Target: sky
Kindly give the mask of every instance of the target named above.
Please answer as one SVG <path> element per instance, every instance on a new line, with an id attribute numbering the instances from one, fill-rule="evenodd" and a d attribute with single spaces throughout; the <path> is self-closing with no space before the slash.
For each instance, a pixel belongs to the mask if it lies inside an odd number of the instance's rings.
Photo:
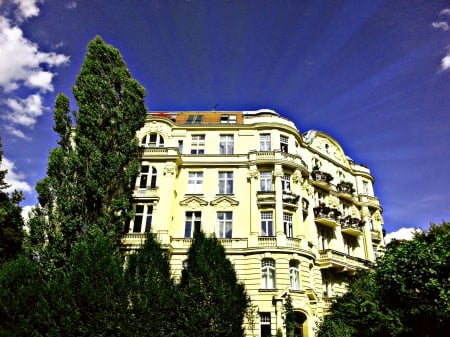
<path id="1" fill-rule="evenodd" d="M 218 110 L 251 110 L 270 108 L 292 120 L 302 133 L 314 129 L 326 132 L 340 143 L 347 155 L 356 162 L 367 165 L 375 178 L 375 193 L 382 203 L 385 228 L 388 233 L 409 233 L 412 228 L 427 229 L 430 223 L 450 222 L 450 1 L 431 0 L 356 0 L 352 1 L 286 0 L 0 0 L 0 132 L 4 151 L 2 169 L 8 169 L 7 182 L 24 193 L 25 201 L 21 204 L 26 209 L 36 204 L 35 183 L 45 175 L 49 150 L 56 146 L 57 136 L 53 130 L 52 109 L 57 94 L 62 91 L 71 99 L 72 108 L 76 109 L 71 90 L 85 55 L 88 42 L 97 35 L 119 49 L 132 74 L 147 90 L 146 104 L 149 111 L 211 110 L 216 104 Z"/>

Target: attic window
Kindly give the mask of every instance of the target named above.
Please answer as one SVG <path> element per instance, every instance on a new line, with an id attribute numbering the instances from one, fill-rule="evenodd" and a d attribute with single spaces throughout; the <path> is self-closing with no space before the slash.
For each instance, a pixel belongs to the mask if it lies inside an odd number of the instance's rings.
<path id="1" fill-rule="evenodd" d="M 225 115 L 221 115 L 221 121 L 220 119 L 221 124 L 236 124 L 237 120 L 237 116 L 236 115 L 232 115 L 226 114 Z"/>
<path id="2" fill-rule="evenodd" d="M 201 124 L 203 119 L 203 115 L 189 115 L 187 118 L 186 123 L 189 124 Z"/>

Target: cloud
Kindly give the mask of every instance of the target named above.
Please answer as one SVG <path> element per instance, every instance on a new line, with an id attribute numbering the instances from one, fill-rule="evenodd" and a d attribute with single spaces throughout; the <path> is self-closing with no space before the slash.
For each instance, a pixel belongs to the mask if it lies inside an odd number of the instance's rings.
<path id="1" fill-rule="evenodd" d="M 393 239 L 402 240 L 412 240 L 414 232 L 421 229 L 415 228 L 407 228 L 403 227 L 396 231 L 390 233 L 385 236 L 385 243 L 387 244 L 393 240 Z"/>
<path id="2" fill-rule="evenodd" d="M 450 68 L 450 51 L 448 51 L 446 56 L 441 59 L 441 70 L 444 71 L 449 70 Z"/>
<path id="3" fill-rule="evenodd" d="M 64 55 L 53 52 L 40 52 L 37 44 L 30 41 L 24 37 L 21 29 L 17 26 L 13 26 L 9 20 L 4 17 L 0 16 L 0 51 L 0 85 L 6 93 L 13 91 L 23 85 L 29 88 L 37 89 L 42 92 L 53 91 L 53 86 L 51 82 L 54 75 L 51 71 L 42 69 L 42 65 L 46 64 L 50 68 L 65 64 L 69 61 L 69 57 Z"/>
<path id="4" fill-rule="evenodd" d="M 9 108 L 11 112 L 6 118 L 15 124 L 31 127 L 36 123 L 37 117 L 43 114 L 44 108 L 42 104 L 42 97 L 38 94 L 34 94 L 25 99 L 16 98 L 12 98 L 6 99 L 6 104 Z"/>
<path id="5" fill-rule="evenodd" d="M 30 138 L 29 137 L 25 135 L 25 133 L 18 129 L 10 125 L 8 125 L 4 127 L 4 130 L 8 133 L 17 137 L 18 138 L 26 140 L 30 140 Z"/>
<path id="6" fill-rule="evenodd" d="M 7 192 L 11 192 L 15 190 L 19 190 L 25 192 L 31 192 L 32 190 L 31 186 L 24 180 L 25 176 L 21 173 L 15 171 L 15 164 L 11 161 L 4 157 L 3 156 L 0 166 L 0 170 L 6 170 L 8 171 L 5 178 L 5 182 L 11 186 L 3 191 Z"/>
<path id="7" fill-rule="evenodd" d="M 439 14 L 440 15 L 445 15 L 450 16 L 450 8 L 446 8 L 446 9 L 441 10 Z"/>
<path id="8" fill-rule="evenodd" d="M 431 24 L 433 28 L 438 29 L 440 29 L 444 31 L 448 31 L 450 28 L 447 22 L 443 21 L 439 21 L 441 22 L 434 22 Z"/>
<path id="9" fill-rule="evenodd" d="M 76 8 L 77 8 L 77 2 L 75 1 L 69 1 L 65 6 L 67 9 L 72 10 Z"/>
<path id="10" fill-rule="evenodd" d="M 43 2 L 39 0 L 13 0 L 13 3 L 17 5 L 17 9 L 16 14 L 18 19 L 21 20 L 27 19 L 34 16 L 38 16 L 39 14 L 39 7 L 37 7 L 37 3 Z"/>

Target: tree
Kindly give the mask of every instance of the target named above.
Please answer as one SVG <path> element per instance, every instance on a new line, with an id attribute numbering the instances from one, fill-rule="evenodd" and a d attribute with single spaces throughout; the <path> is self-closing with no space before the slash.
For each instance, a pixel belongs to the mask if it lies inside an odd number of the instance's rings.
<path id="1" fill-rule="evenodd" d="M 206 237 L 203 232 L 199 232 L 194 235 L 192 244 L 188 252 L 187 266 L 182 272 L 180 287 L 185 299 L 184 309 L 184 335 L 189 336 L 194 334 L 198 336 L 243 336 L 243 320 L 249 301 L 243 285 L 238 283 L 235 271 L 231 263 L 227 258 L 223 247 L 215 237 Z"/>
<path id="2" fill-rule="evenodd" d="M 8 170 L 0 170 L 0 262 L 2 262 L 13 258 L 17 256 L 21 249 L 24 236 L 23 231 L 24 222 L 21 213 L 22 210 L 18 203 L 23 200 L 23 196 L 21 192 L 15 190 L 10 196 L 5 190 L 10 186 L 4 181 Z M 1 164 L 3 157 L 1 138 L 0 139 L 0 164 Z"/>
<path id="3" fill-rule="evenodd" d="M 135 137 L 136 133 L 145 123 L 146 110 L 144 101 L 145 90 L 131 75 L 118 50 L 107 44 L 98 36 L 88 43 L 87 53 L 73 89 L 78 111 L 71 112 L 69 99 L 63 93 L 57 96 L 54 109 L 54 129 L 59 135 L 58 146 L 50 152 L 46 177 L 39 182 L 36 187 L 39 197 L 40 210 L 35 212 L 36 217 L 31 223 L 36 226 L 34 230 L 36 240 L 45 236 L 46 243 L 62 249 L 64 257 L 68 255 L 73 244 L 86 233 L 89 227 L 96 226 L 117 240 L 123 232 L 124 224 L 132 217 L 131 197 L 135 179 L 138 173 L 139 147 Z M 70 114 L 76 123 L 73 127 Z"/>
<path id="4" fill-rule="evenodd" d="M 127 336 L 149 336 L 162 337 L 179 336 L 179 311 L 182 307 L 178 290 L 171 276 L 168 252 L 161 247 L 152 234 L 149 234 L 143 246 L 136 252 L 128 257 L 125 272 L 125 276 L 128 292 L 129 304 L 130 302 L 128 316 L 133 318 L 128 320 L 125 328 Z"/>
<path id="5" fill-rule="evenodd" d="M 444 222 L 440 225 L 431 225 L 428 232 L 417 231 L 412 241 L 394 241 L 387 246 L 385 254 L 377 263 L 373 272 L 360 274 L 349 287 L 349 291 L 335 302 L 331 308 L 333 315 L 326 317 L 319 328 L 319 337 L 345 336 L 386 336 L 413 337 L 440 336 L 447 335 L 450 326 L 450 223 Z"/>

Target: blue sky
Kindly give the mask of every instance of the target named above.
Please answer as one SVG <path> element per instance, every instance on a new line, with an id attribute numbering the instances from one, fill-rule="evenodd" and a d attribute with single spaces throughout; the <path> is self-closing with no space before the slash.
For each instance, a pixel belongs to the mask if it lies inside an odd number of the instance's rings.
<path id="1" fill-rule="evenodd" d="M 21 205 L 28 206 L 36 204 L 35 183 L 45 175 L 48 151 L 56 145 L 56 136 L 52 129 L 52 108 L 57 92 L 63 92 L 71 97 L 71 89 L 84 57 L 87 43 L 97 34 L 120 50 L 133 75 L 147 89 L 147 109 L 152 110 L 208 110 L 218 104 L 219 110 L 245 110 L 270 108 L 293 120 L 302 133 L 312 128 L 325 131 L 337 140 L 351 158 L 370 167 L 376 180 L 375 191 L 384 208 L 385 229 L 393 233 L 404 227 L 427 228 L 430 222 L 438 223 L 450 217 L 450 1 L 386 0 L 325 1 L 315 0 L 150 0 L 146 1 L 100 0 L 0 0 L 0 125 L 4 154 L 2 166 L 9 169 L 8 180 L 14 187 L 22 190 L 27 198 Z"/>

